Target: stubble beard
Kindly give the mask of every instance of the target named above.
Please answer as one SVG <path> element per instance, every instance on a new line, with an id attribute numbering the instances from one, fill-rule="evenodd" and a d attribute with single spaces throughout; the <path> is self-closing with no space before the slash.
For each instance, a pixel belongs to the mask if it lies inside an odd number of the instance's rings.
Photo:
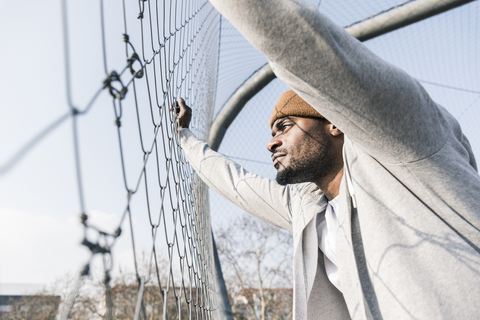
<path id="1" fill-rule="evenodd" d="M 321 135 L 314 138 L 318 141 L 317 147 L 313 149 L 307 147 L 308 153 L 304 152 L 298 159 L 292 156 L 290 159 L 290 165 L 284 168 L 281 163 L 277 164 L 284 169 L 277 172 L 276 181 L 281 185 L 318 181 L 332 173 L 336 166 L 333 150 L 333 145 L 330 139 L 325 135 Z M 288 153 L 293 154 L 293 152 L 287 152 Z"/>

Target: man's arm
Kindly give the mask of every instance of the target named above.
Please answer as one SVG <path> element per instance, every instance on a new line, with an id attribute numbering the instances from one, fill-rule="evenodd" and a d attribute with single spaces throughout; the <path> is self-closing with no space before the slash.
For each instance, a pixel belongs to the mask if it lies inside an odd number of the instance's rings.
<path id="1" fill-rule="evenodd" d="M 281 186 L 275 182 L 248 172 L 236 163 L 209 148 L 206 143 L 197 139 L 188 128 L 191 118 L 191 110 L 180 97 L 177 102 L 178 126 L 178 131 L 181 145 L 190 163 L 202 180 L 216 192 L 242 209 L 273 225 L 292 231 L 291 202 L 291 194 L 297 192 L 296 187 L 286 186 Z"/>
<path id="2" fill-rule="evenodd" d="M 341 28 L 337 26 L 315 8 L 307 5 L 301 1 L 277 0 L 211 0 L 213 5 L 259 50 L 266 55 L 276 75 L 293 89 L 330 121 L 340 128 L 347 136 L 371 155 L 378 159 L 390 162 L 403 162 L 414 161 L 428 156 L 441 149 L 449 134 L 449 126 L 443 115 L 419 83 L 404 72 L 379 58 Z"/>

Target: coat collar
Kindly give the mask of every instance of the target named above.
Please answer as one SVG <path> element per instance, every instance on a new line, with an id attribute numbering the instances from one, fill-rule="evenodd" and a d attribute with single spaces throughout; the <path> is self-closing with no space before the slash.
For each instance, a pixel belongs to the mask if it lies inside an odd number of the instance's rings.
<path id="1" fill-rule="evenodd" d="M 326 198 L 316 185 L 312 184 L 305 187 L 302 199 L 301 211 L 296 224 L 294 236 L 294 271 L 295 301 L 294 308 L 295 318 L 301 318 L 306 309 L 309 295 L 312 289 L 317 269 L 318 255 L 318 240 L 316 228 L 316 218 L 319 213 L 325 210 L 328 202 Z"/>
<path id="2" fill-rule="evenodd" d="M 310 183 L 306 186 L 302 201 L 302 213 L 301 220 L 302 218 L 301 229 L 302 231 L 310 222 L 313 219 L 321 212 L 325 210 L 328 203 L 327 199 L 323 192 L 313 183 Z"/>

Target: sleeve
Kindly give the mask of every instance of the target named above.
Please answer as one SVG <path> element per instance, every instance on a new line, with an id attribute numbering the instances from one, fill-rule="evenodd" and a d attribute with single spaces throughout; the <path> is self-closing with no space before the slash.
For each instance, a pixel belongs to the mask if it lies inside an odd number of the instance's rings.
<path id="1" fill-rule="evenodd" d="M 398 68 L 384 61 L 371 52 L 360 42 L 313 7 L 301 1 L 277 0 L 210 0 L 213 5 L 259 50 L 266 55 L 275 74 L 325 117 L 339 128 L 358 146 L 375 158 L 389 162 L 410 162 L 430 156 L 441 148 L 450 134 L 448 121 L 420 84 L 413 78 Z"/>
<path id="2" fill-rule="evenodd" d="M 241 166 L 209 148 L 206 143 L 197 139 L 189 129 L 180 129 L 179 136 L 181 146 L 188 160 L 201 179 L 211 188 L 216 192 L 245 211 L 267 222 L 292 232 L 292 221 L 291 206 L 292 197 L 297 191 L 294 186 L 282 186 L 274 181 L 248 172 Z"/>

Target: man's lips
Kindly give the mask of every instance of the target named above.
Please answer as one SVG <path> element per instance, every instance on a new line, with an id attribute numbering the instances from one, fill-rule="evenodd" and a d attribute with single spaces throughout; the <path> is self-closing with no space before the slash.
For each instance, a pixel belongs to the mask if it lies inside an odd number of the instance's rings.
<path id="1" fill-rule="evenodd" d="M 284 153 L 276 153 L 272 155 L 273 166 L 276 167 L 276 166 L 279 162 L 279 160 L 282 156 L 283 157 L 287 155 Z"/>

